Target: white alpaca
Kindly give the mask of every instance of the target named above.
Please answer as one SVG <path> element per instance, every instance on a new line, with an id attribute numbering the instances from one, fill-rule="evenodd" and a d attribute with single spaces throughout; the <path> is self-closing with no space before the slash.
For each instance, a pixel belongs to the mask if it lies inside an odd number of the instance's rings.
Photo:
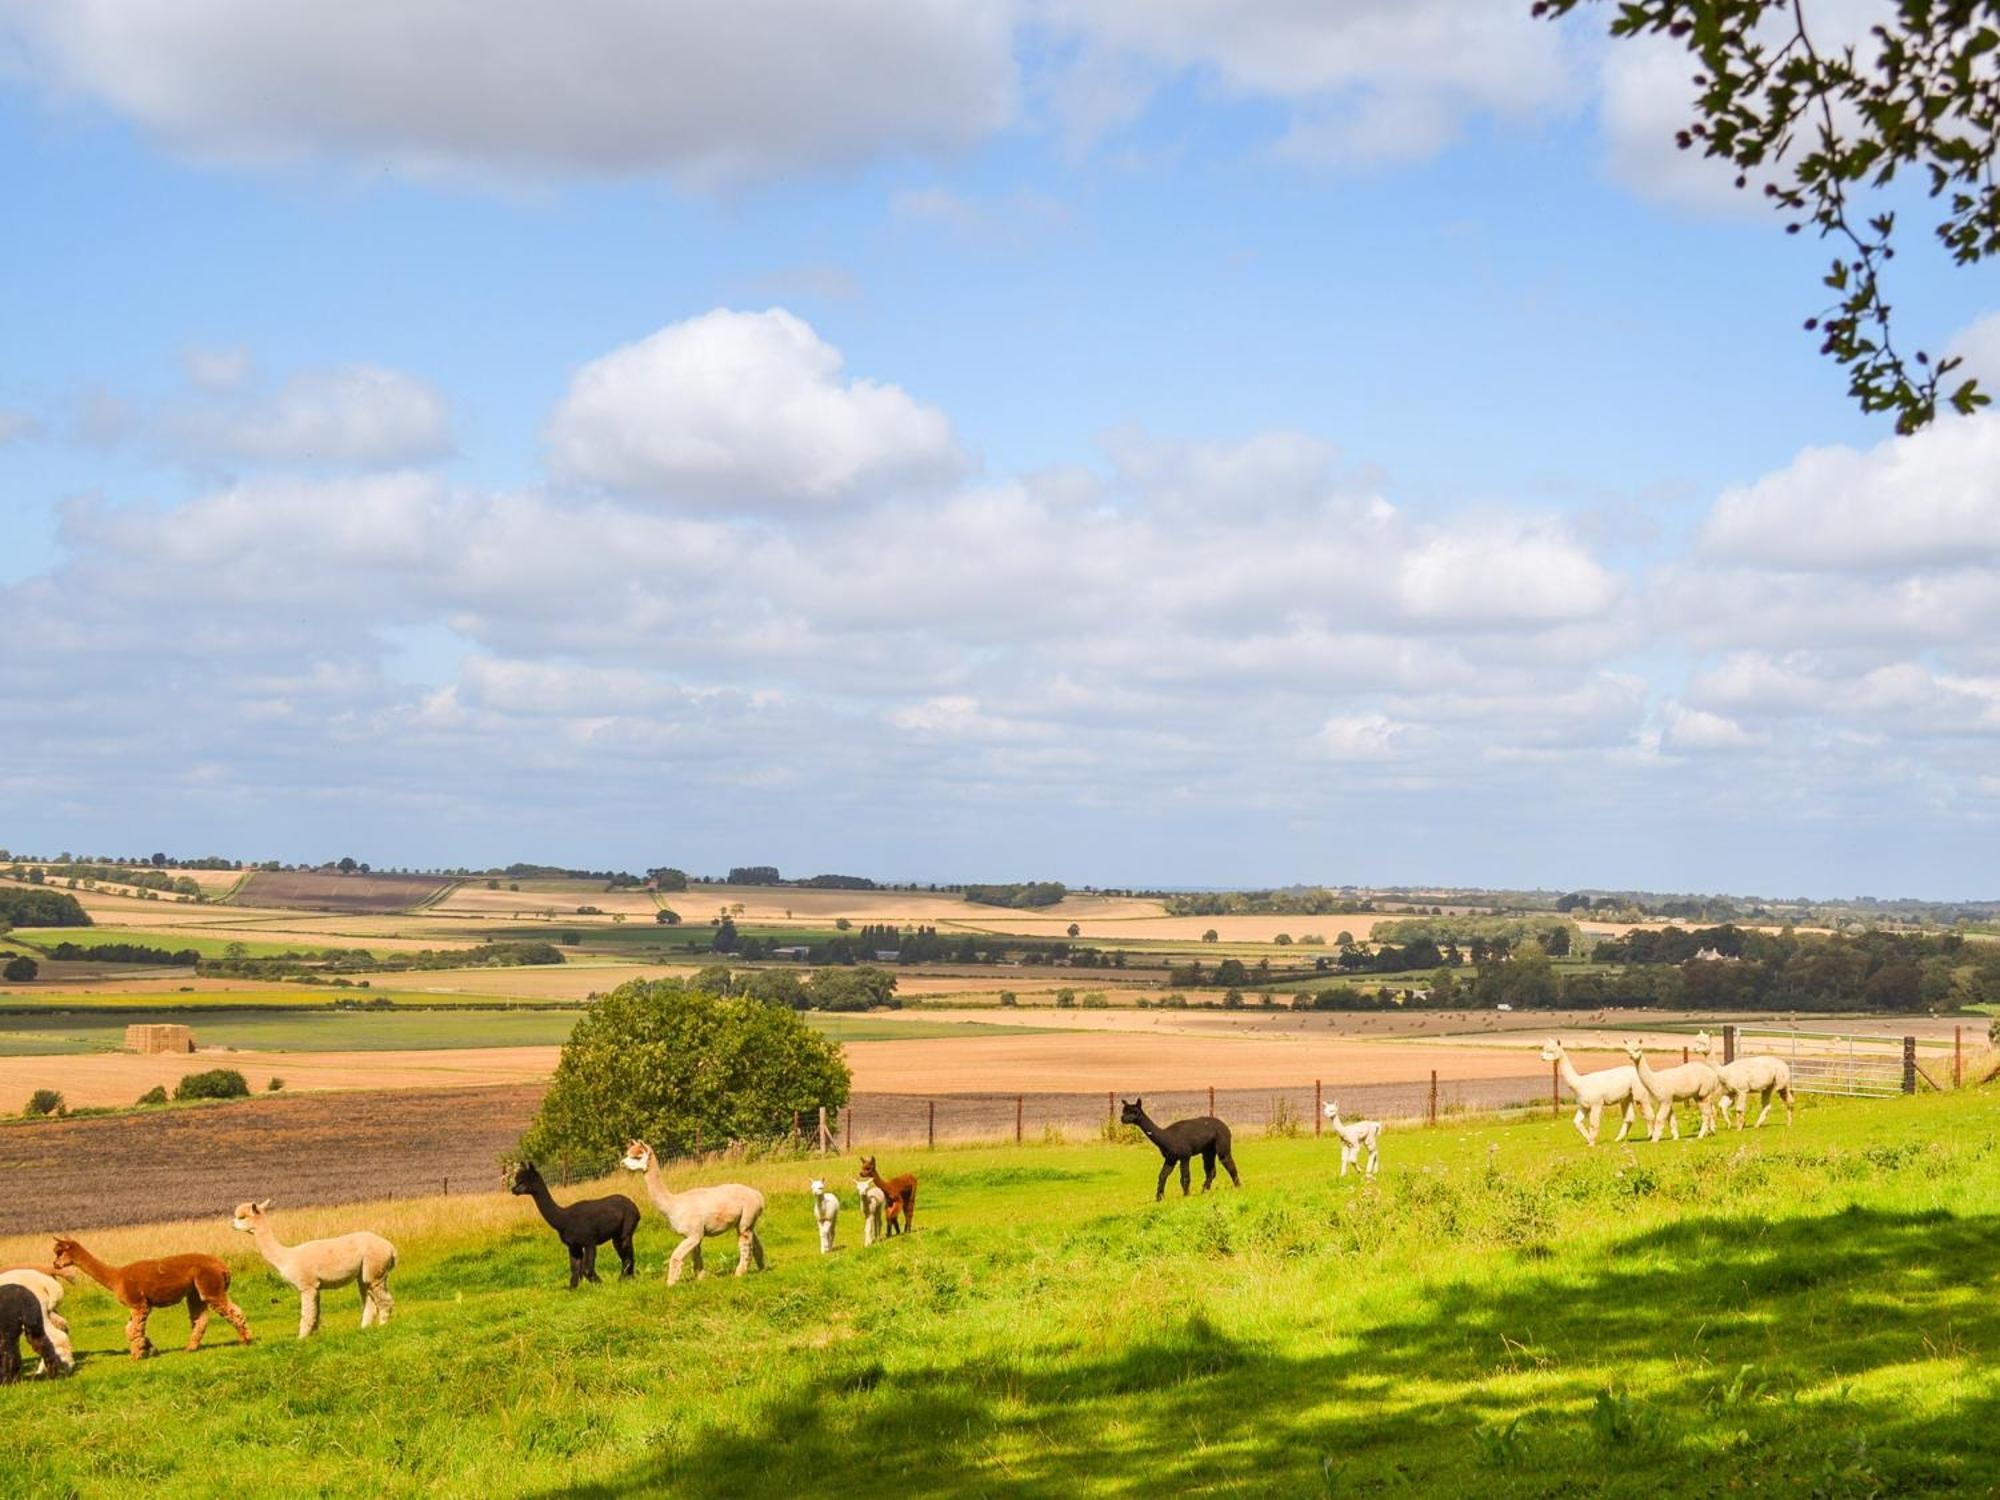
<path id="1" fill-rule="evenodd" d="M 1559 1064 L 1561 1080 L 1571 1091 L 1578 1105 L 1572 1121 L 1587 1145 L 1594 1146 L 1598 1141 L 1604 1107 L 1622 1105 L 1622 1119 L 1614 1142 L 1623 1142 L 1631 1129 L 1635 1108 L 1643 1114 L 1650 1128 L 1654 1113 L 1652 1100 L 1640 1084 L 1636 1067 L 1626 1064 L 1583 1074 L 1576 1069 L 1558 1038 L 1548 1038 L 1540 1054 L 1543 1061 Z"/>
<path id="2" fill-rule="evenodd" d="M 863 1177 L 857 1180 L 857 1189 L 864 1217 L 863 1234 L 863 1247 L 870 1246 L 883 1237 L 887 1197 L 883 1191 L 872 1179 Z"/>
<path id="3" fill-rule="evenodd" d="M 19 1285 L 30 1291 L 42 1305 L 45 1328 L 49 1339 L 66 1371 L 75 1369 L 75 1358 L 67 1323 L 58 1312 L 67 1289 L 64 1279 L 49 1269 L 34 1267 L 17 1267 L 0 1272 L 0 1285 Z M 39 1361 L 36 1374 L 46 1374 L 46 1361 Z"/>
<path id="4" fill-rule="evenodd" d="M 840 1202 L 836 1194 L 827 1190 L 824 1181 L 816 1179 L 811 1182 L 809 1190 L 819 1234 L 821 1254 L 833 1251 L 836 1226 L 840 1208 Z"/>
<path id="5" fill-rule="evenodd" d="M 673 1230 L 683 1238 L 668 1261 L 667 1280 L 670 1287 L 679 1281 L 684 1263 L 691 1258 L 698 1280 L 706 1275 L 702 1262 L 703 1238 L 735 1229 L 740 1247 L 735 1274 L 740 1277 L 754 1264 L 760 1271 L 765 1265 L 764 1250 L 756 1230 L 766 1205 L 762 1192 L 741 1184 L 726 1184 L 674 1193 L 663 1182 L 655 1153 L 647 1143 L 635 1140 L 628 1143 L 622 1165 L 645 1174 L 647 1193 Z"/>
<path id="6" fill-rule="evenodd" d="M 1723 1083 L 1722 1118 L 1728 1123 L 1732 1106 L 1736 1112 L 1734 1123 L 1737 1129 L 1745 1128 L 1749 1098 L 1753 1093 L 1762 1095 L 1762 1107 L 1755 1123 L 1757 1128 L 1762 1128 L 1771 1110 L 1774 1093 L 1783 1100 L 1786 1110 L 1786 1125 L 1791 1126 L 1794 1118 L 1794 1099 L 1789 1064 L 1782 1059 L 1768 1054 L 1746 1056 L 1727 1063 L 1718 1063 L 1714 1057 L 1719 1043 L 1703 1031 L 1696 1039 L 1707 1061 L 1715 1068 Z"/>
<path id="7" fill-rule="evenodd" d="M 1358 1165 L 1359 1154 L 1365 1149 L 1368 1155 L 1365 1172 L 1370 1178 L 1377 1174 L 1379 1163 L 1379 1140 L 1383 1127 L 1379 1121 L 1367 1120 L 1343 1123 L 1337 1102 L 1327 1102 L 1322 1110 L 1342 1143 L 1340 1174 L 1343 1179 L 1351 1166 Z"/>
<path id="8" fill-rule="evenodd" d="M 1671 1125 L 1673 1140 L 1680 1140 L 1676 1106 L 1681 1099 L 1692 1099 L 1697 1103 L 1701 1121 L 1696 1140 L 1704 1137 L 1715 1130 L 1715 1104 L 1722 1091 L 1722 1082 L 1716 1070 L 1705 1062 L 1693 1061 L 1661 1071 L 1651 1069 L 1640 1041 L 1629 1040 L 1624 1044 L 1627 1055 L 1632 1058 L 1641 1085 L 1652 1098 L 1655 1108 L 1650 1140 L 1658 1143 L 1667 1127 Z"/>
<path id="9" fill-rule="evenodd" d="M 362 1302 L 361 1328 L 377 1327 L 389 1321 L 395 1304 L 387 1283 L 398 1256 L 393 1244 L 369 1230 L 287 1246 L 279 1241 L 266 1216 L 272 1200 L 240 1203 L 230 1221 L 235 1229 L 252 1234 L 260 1254 L 300 1295 L 299 1339 L 310 1337 L 319 1326 L 319 1293 L 324 1289 L 358 1283 Z"/>

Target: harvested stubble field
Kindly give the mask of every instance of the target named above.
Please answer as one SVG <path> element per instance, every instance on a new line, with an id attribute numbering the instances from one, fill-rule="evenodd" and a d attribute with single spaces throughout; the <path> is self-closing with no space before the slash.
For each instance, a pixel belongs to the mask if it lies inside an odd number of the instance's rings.
<path id="1" fill-rule="evenodd" d="M 639 1228 L 640 1279 L 564 1291 L 560 1251 L 530 1207 L 498 1193 L 315 1210 L 277 1209 L 288 1240 L 368 1225 L 397 1241 L 397 1317 L 384 1331 L 357 1331 L 351 1295 L 328 1298 L 326 1331 L 308 1344 L 290 1339 L 297 1299 L 226 1226 L 223 1183 L 197 1223 L 102 1232 L 93 1247 L 120 1260 L 169 1248 L 224 1253 L 260 1344 L 125 1360 L 121 1310 L 88 1285 L 66 1307 L 84 1361 L 75 1379 L 8 1391 L 0 1459 L 11 1492 L 31 1496 L 213 1493 L 220 1463 L 268 1493 L 403 1495 L 864 1494 L 883 1487 L 885 1461 L 913 1455 L 889 1480 L 921 1495 L 1335 1494 L 1611 1495 L 1991 1493 L 2000 1465 L 2000 1307 L 1987 1292 L 2000 1268 L 1995 1101 L 1966 1096 L 1810 1108 L 1793 1130 L 1638 1150 L 1583 1150 L 1565 1124 L 1465 1125 L 1392 1134 L 1379 1181 L 1335 1180 L 1331 1140 L 1246 1141 L 1243 1190 L 1151 1203 L 1157 1156 L 1144 1143 L 897 1152 L 883 1163 L 923 1182 L 916 1233 L 863 1251 L 845 1219 L 838 1253 L 815 1255 L 799 1161 L 719 1164 L 678 1181 L 747 1180 L 768 1194 L 766 1273 L 665 1287 L 657 1269 L 670 1241 L 649 1209 Z M 40 1258 L 39 1234 L 0 1241 L 0 1260 Z"/>

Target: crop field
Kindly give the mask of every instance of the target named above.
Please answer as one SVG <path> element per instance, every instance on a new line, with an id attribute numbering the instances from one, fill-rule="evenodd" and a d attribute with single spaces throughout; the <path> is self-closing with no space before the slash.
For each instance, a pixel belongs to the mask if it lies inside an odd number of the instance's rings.
<path id="1" fill-rule="evenodd" d="M 440 877 L 373 874 L 331 874 L 303 871 L 259 871 L 249 873 L 238 889 L 236 899 L 249 906 L 284 907 L 353 912 L 406 912 L 438 898 L 452 883 Z"/>
<path id="2" fill-rule="evenodd" d="M 239 937 L 190 931 L 180 928 L 155 929 L 95 925 L 86 927 L 18 929 L 7 934 L 8 943 L 48 950 L 68 941 L 85 947 L 108 944 L 130 944 L 178 951 L 191 949 L 207 959 L 222 958 L 233 943 L 241 943 L 247 957 L 279 956 L 290 952 L 315 953 L 343 945 L 320 938 L 301 943 L 254 936 Z"/>
<path id="3" fill-rule="evenodd" d="M 883 1166 L 921 1178 L 916 1233 L 863 1251 L 852 1221 L 851 1158 L 712 1167 L 765 1189 L 768 1271 L 664 1287 L 667 1234 L 645 1204 L 638 1279 L 565 1291 L 561 1249 L 525 1202 L 494 1193 L 287 1211 L 281 1170 L 215 1181 L 196 1223 L 94 1232 L 85 1241 L 114 1260 L 172 1249 L 223 1252 L 259 1343 L 241 1348 L 224 1329 L 197 1355 L 180 1351 L 175 1311 L 154 1315 L 157 1360 L 125 1359 L 120 1308 L 87 1284 L 66 1305 L 83 1364 L 67 1382 L 30 1381 L 1 1395 L 0 1468 L 20 1495 L 206 1494 L 222 1461 L 269 1493 L 393 1494 L 874 1493 L 896 1455 L 914 1455 L 897 1488 L 926 1495 L 1463 1493 L 1467 1495 L 1984 1492 L 2000 1469 L 2000 1308 L 1989 1291 L 2000 1268 L 2000 1103 L 1974 1094 L 1807 1108 L 1797 1126 L 1674 1146 L 1584 1150 L 1564 1125 L 1537 1123 L 1391 1133 L 1379 1181 L 1337 1180 L 1330 1141 L 1268 1139 L 1240 1144 L 1244 1190 L 1151 1203 L 1156 1156 L 1144 1143 L 895 1153 Z M 295 1343 L 296 1299 L 223 1221 L 230 1199 L 268 1194 L 286 1240 L 370 1225 L 398 1242 L 396 1321 L 363 1333 L 351 1293 L 328 1294 L 320 1337 Z M 815 1254 L 802 1178 L 822 1171 L 850 1204 L 833 1256 Z M 8 1263 L 46 1254 L 40 1234 L 0 1240 Z M 491 1178 L 491 1149 L 467 1153 L 467 1170 Z"/>

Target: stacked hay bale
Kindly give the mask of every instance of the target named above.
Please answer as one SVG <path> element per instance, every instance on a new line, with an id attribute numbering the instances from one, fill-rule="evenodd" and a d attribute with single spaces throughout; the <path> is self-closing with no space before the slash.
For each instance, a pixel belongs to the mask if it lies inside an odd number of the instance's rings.
<path id="1" fill-rule="evenodd" d="M 150 1023 L 128 1025 L 125 1032 L 125 1050 L 142 1054 L 191 1053 L 196 1050 L 194 1033 L 190 1027 L 180 1024 L 159 1024 Z"/>

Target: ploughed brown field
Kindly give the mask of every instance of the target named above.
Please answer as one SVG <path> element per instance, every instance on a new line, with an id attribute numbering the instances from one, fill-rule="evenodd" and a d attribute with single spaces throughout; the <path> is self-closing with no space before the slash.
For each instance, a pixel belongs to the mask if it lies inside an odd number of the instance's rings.
<path id="1" fill-rule="evenodd" d="M 244 905 L 361 912 L 402 912 L 419 905 L 443 892 L 452 882 L 437 877 L 370 874 L 343 875 L 301 871 L 254 871 L 246 877 L 237 897 Z"/>
<path id="2" fill-rule="evenodd" d="M 127 1115 L 0 1125 L 0 1169 L 8 1188 L 0 1197 L 0 1234 L 56 1233 L 87 1228 L 224 1215 L 245 1198 L 273 1196 L 297 1206 L 394 1197 L 494 1191 L 499 1181 L 499 1162 L 531 1120 L 544 1089 L 537 1084 L 464 1089 L 337 1093 L 263 1099 Z"/>

